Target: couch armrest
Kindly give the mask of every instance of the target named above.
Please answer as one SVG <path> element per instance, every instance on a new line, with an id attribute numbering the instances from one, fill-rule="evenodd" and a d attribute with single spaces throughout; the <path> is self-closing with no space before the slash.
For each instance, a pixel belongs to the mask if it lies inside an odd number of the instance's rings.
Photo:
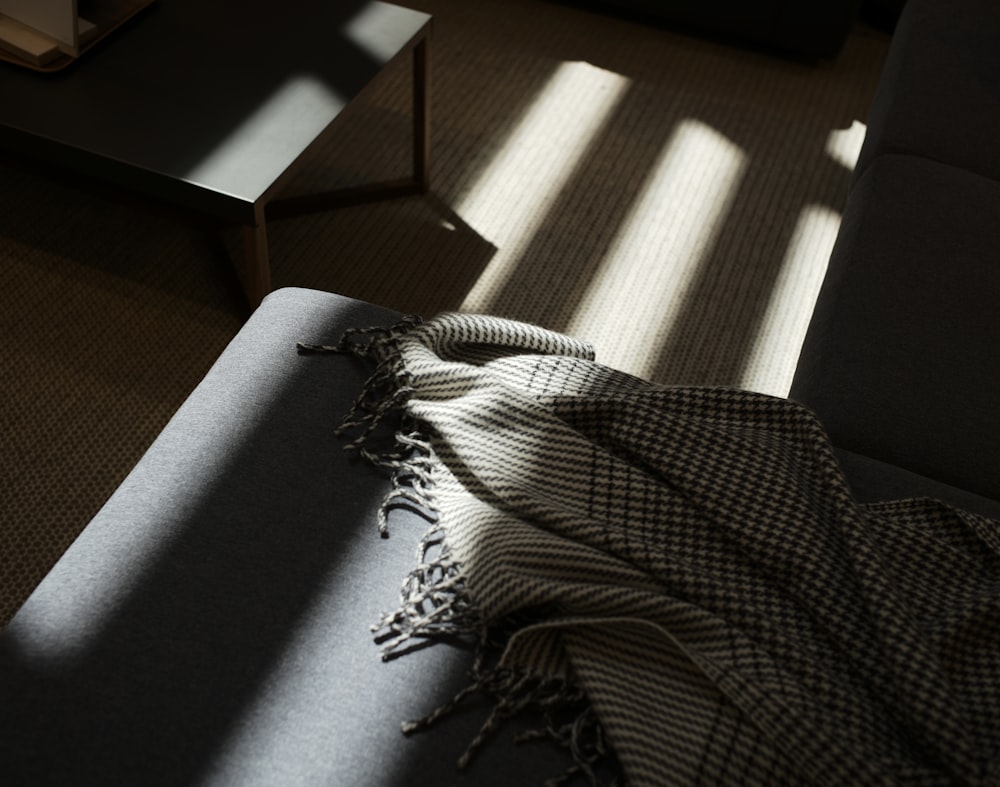
<path id="1" fill-rule="evenodd" d="M 436 708 L 464 684 L 471 655 L 462 649 L 433 648 L 384 665 L 368 628 L 397 603 L 399 589 L 427 523 L 413 512 L 396 511 L 389 540 L 379 538 L 374 516 L 388 483 L 381 473 L 345 452 L 333 429 L 352 402 L 369 370 L 354 355 L 297 355 L 296 341 L 333 343 L 347 326 L 393 323 L 397 315 L 347 298 L 305 290 L 280 290 L 265 300 L 129 476 L 0 635 L 0 770 L 6 784 L 349 784 L 369 787 L 454 781 L 456 761 L 479 728 L 488 709 L 477 706 L 421 735 L 403 738 L 399 724 Z M 563 769 L 560 752 L 532 745 L 513 758 L 509 741 L 496 741 L 472 764 L 471 783 L 501 785 L 524 783 Z"/>

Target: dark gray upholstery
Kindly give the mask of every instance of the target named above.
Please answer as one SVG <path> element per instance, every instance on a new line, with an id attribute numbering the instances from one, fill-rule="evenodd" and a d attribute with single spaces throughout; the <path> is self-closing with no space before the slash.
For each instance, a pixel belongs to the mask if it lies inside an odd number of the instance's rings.
<path id="1" fill-rule="evenodd" d="M 354 356 L 299 356 L 294 345 L 300 340 L 332 343 L 348 325 L 390 324 L 397 315 L 337 295 L 285 289 L 268 297 L 131 474 L 0 636 L 0 783 L 7 785 L 101 784 L 368 785 L 450 784 L 458 775 L 454 764 L 486 716 L 482 703 L 420 736 L 403 738 L 399 722 L 430 711 L 467 682 L 468 652 L 442 647 L 383 664 L 368 628 L 386 610 L 394 608 L 402 579 L 412 567 L 416 544 L 428 524 L 414 513 L 396 511 L 390 539 L 379 538 L 373 517 L 387 485 L 380 473 L 347 455 L 332 430 L 357 393 L 367 371 Z M 507 786 L 564 770 L 566 762 L 549 745 L 525 744 L 513 758 L 509 730 L 470 769 L 470 783 Z"/>
<path id="2" fill-rule="evenodd" d="M 996 393 L 1000 388 L 1000 264 L 1000 4 L 990 0 L 909 0 L 900 18 L 868 121 L 868 130 L 829 267 L 801 353 L 789 395 L 816 411 L 836 446 L 992 499 L 1000 499 L 1000 411 Z"/>
<path id="3" fill-rule="evenodd" d="M 1000 4 L 992 0 L 910 0 L 904 8 L 881 76 L 878 90 L 868 117 L 866 138 L 854 177 L 859 178 L 873 161 L 884 154 L 909 154 L 927 158 L 1000 180 L 1000 159 L 997 142 L 1000 137 Z"/>
<path id="4" fill-rule="evenodd" d="M 888 155 L 876 159 L 854 187 L 796 374 L 791 396 L 809 405 L 819 415 L 835 445 L 1000 500 L 1000 453 L 997 449 L 1000 421 L 996 391 L 1000 390 L 1000 318 L 997 307 L 1000 290 L 1000 183 L 922 158 Z"/>
<path id="5" fill-rule="evenodd" d="M 939 500 L 949 505 L 988 517 L 1000 519 L 1000 501 L 974 494 L 963 489 L 932 480 L 893 465 L 842 449 L 835 449 L 835 453 L 855 497 L 859 502 L 866 503 L 916 498 L 930 498 Z"/>

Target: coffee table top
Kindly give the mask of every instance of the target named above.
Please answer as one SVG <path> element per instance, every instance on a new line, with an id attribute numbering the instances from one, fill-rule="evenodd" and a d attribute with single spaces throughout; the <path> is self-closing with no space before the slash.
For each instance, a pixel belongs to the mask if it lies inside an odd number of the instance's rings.
<path id="1" fill-rule="evenodd" d="M 64 71 L 45 75 L 0 62 L 0 147 L 66 165 L 237 222 L 250 223 L 300 155 L 384 66 L 428 33 L 429 15 L 385 3 L 362 0 L 250 0 L 237 4 L 220 0 L 172 0 L 156 3 Z"/>

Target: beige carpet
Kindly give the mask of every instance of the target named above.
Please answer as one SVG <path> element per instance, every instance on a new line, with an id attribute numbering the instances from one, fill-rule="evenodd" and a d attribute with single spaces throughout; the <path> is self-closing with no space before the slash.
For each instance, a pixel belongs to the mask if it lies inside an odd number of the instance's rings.
<path id="1" fill-rule="evenodd" d="M 489 312 L 539 323 L 593 340 L 601 361 L 664 382 L 735 385 L 784 394 L 838 225 L 837 221 L 888 39 L 860 25 L 835 62 L 799 63 L 536 0 L 411 0 L 408 5 L 433 13 L 433 195 L 278 222 L 269 228 L 274 282 L 330 290 L 427 316 L 447 308 Z M 239 240 L 91 185 L 0 158 L 0 391 L 0 625 L 10 615 L 106 499 L 238 329 L 245 316 L 229 265 Z M 326 137 L 293 189 L 399 175 L 409 160 L 409 72 L 405 64 L 389 71 Z"/>

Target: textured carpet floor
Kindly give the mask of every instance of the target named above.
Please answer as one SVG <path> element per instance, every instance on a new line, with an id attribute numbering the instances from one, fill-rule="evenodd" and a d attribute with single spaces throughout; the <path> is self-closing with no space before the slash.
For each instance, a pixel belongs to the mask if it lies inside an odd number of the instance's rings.
<path id="1" fill-rule="evenodd" d="M 432 195 L 275 222 L 269 230 L 274 284 L 322 288 L 427 316 L 445 309 L 482 311 L 535 322 L 593 340 L 601 361 L 664 382 L 735 385 L 784 394 L 837 228 L 842 203 L 887 44 L 886 36 L 859 25 L 836 61 L 802 63 L 536 0 L 413 0 L 405 4 L 434 13 Z M 0 624 L 4 623 L 110 494 L 232 337 L 246 316 L 231 268 L 240 240 L 234 232 L 214 230 L 82 181 L 0 157 L 0 392 Z M 409 71 L 403 64 L 388 70 L 321 141 L 291 191 L 404 174 L 409 162 Z"/>

